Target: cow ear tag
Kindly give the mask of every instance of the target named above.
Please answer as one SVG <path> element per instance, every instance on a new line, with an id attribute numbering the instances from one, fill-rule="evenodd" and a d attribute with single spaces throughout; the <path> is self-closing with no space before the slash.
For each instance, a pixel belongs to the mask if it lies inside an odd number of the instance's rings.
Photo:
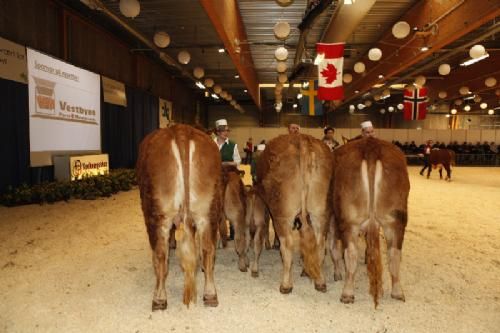
<path id="1" fill-rule="evenodd" d="M 185 232 L 184 229 L 184 223 L 180 223 L 178 227 L 176 228 L 175 233 L 175 240 L 178 241 L 182 241 L 184 237 Z"/>

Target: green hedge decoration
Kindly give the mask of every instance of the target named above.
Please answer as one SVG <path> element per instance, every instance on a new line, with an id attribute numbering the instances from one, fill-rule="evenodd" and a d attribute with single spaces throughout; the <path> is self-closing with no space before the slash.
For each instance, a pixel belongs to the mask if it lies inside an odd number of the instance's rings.
<path id="1" fill-rule="evenodd" d="M 120 191 L 127 191 L 137 184 L 135 170 L 129 169 L 116 169 L 105 175 L 85 178 L 81 180 L 69 182 L 70 181 L 43 183 L 30 186 L 23 184 L 16 188 L 9 187 L 4 195 L 0 195 L 0 205 L 9 206 L 14 206 L 38 203 L 40 204 L 51 203 L 62 200 L 66 201 L 72 198 L 78 199 L 93 200 L 99 197 L 108 197 Z"/>

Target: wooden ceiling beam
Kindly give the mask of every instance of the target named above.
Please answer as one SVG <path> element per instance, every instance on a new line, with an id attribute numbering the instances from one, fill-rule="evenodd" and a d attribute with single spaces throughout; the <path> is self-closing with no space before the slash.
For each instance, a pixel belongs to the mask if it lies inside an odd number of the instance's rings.
<path id="1" fill-rule="evenodd" d="M 232 60 L 241 78 L 253 100 L 259 109 L 261 109 L 257 75 L 248 43 L 242 43 L 247 40 L 247 37 L 240 11 L 236 0 L 200 0 L 200 3 L 204 9 L 223 43 L 225 48 Z"/>
<path id="2" fill-rule="evenodd" d="M 368 69 L 361 75 L 355 74 L 353 83 L 346 87 L 346 96 L 349 96 L 345 102 L 358 97 L 370 90 L 375 84 L 384 82 L 390 78 L 397 75 L 430 55 L 491 20 L 500 15 L 500 2 L 495 0 L 453 1 L 449 0 L 437 1 L 426 0 L 418 2 L 399 20 L 408 22 L 411 27 L 418 27 L 420 32 L 411 32 L 409 37 L 401 41 L 392 36 L 391 30 L 387 31 L 374 47 L 381 48 L 383 55 L 382 60 L 375 63 L 369 60 L 366 55 L 362 60 Z M 425 45 L 429 46 L 429 50 L 425 52 L 420 51 L 420 48 Z M 380 74 L 384 75 L 383 79 L 378 78 Z"/>

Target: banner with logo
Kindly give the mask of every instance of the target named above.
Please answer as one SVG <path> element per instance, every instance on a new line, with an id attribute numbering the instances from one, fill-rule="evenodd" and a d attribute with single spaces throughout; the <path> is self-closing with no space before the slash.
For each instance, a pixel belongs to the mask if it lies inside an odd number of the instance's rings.
<path id="1" fill-rule="evenodd" d="M 0 78 L 2 78 L 26 84 L 28 83 L 27 78 L 27 70 L 26 49 L 24 46 L 17 44 L 5 39 L 0 37 Z"/>
<path id="2" fill-rule="evenodd" d="M 123 106 L 127 106 L 126 92 L 124 83 L 111 79 L 101 75 L 103 88 L 103 96 L 104 102 L 117 105 Z"/>
<path id="3" fill-rule="evenodd" d="M 159 98 L 159 128 L 165 128 L 169 126 L 173 119 L 172 118 L 172 106 L 173 108 L 172 102 L 161 98 Z"/>
<path id="4" fill-rule="evenodd" d="M 70 170 L 71 180 L 80 180 L 86 177 L 109 174 L 109 161 L 108 154 L 100 154 L 98 155 L 92 155 L 74 156 L 70 157 Z"/>
<path id="5" fill-rule="evenodd" d="M 31 152 L 42 151 L 100 151 L 101 147 L 100 130 L 100 79 L 99 75 L 82 69 L 29 48 L 27 49 L 28 69 L 30 148 Z"/>

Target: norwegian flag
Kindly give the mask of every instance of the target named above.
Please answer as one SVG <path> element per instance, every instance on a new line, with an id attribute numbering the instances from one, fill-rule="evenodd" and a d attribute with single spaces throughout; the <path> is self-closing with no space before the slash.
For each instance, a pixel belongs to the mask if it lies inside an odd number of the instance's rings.
<path id="1" fill-rule="evenodd" d="M 317 55 L 324 54 L 324 59 L 318 65 L 318 94 L 317 96 L 319 100 L 342 100 L 344 97 L 344 91 L 342 83 L 343 56 L 345 43 L 335 43 L 331 44 L 321 43 L 316 43 Z"/>
<path id="2" fill-rule="evenodd" d="M 426 115 L 427 107 L 427 88 L 425 87 L 419 88 L 421 89 L 416 88 L 412 90 L 405 89 L 404 94 L 404 120 L 421 120 L 425 119 Z"/>

